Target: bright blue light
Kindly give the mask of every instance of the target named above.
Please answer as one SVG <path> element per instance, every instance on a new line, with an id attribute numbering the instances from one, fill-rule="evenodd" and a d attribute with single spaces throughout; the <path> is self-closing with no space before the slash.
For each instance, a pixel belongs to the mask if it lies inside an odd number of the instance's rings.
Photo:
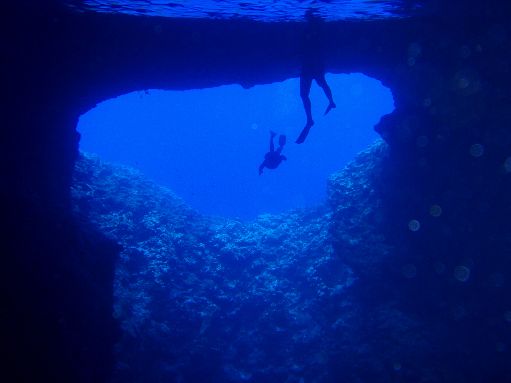
<path id="1" fill-rule="evenodd" d="M 255 87 L 247 90 L 235 85 L 200 90 L 136 92 L 104 102 L 80 118 L 78 129 L 82 136 L 80 144 L 81 150 L 98 154 L 105 161 L 127 164 L 139 168 L 151 179 L 172 189 L 193 207 L 206 214 L 252 218 L 258 214 L 267 212 L 276 213 L 292 208 L 316 205 L 325 199 L 327 176 L 340 169 L 359 152 L 375 141 L 377 135 L 372 129 L 381 116 L 393 110 L 393 101 L 390 91 L 375 80 L 359 74 L 347 75 L 327 75 L 337 106 L 328 116 L 322 116 L 328 101 L 314 82 L 311 93 L 315 124 L 303 145 L 293 144 L 305 123 L 305 115 L 299 95 L 299 79 Z M 258 175 L 257 169 L 268 149 L 270 129 L 288 136 L 288 143 L 283 152 L 288 159 L 276 170 L 265 169 L 263 176 Z"/>

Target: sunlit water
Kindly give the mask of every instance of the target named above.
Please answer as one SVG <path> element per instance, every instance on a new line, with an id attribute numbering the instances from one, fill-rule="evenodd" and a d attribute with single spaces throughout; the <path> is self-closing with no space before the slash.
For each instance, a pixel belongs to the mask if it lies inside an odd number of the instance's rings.
<path id="1" fill-rule="evenodd" d="M 401 0 L 280 0 L 180 0 L 153 0 L 64 0 L 67 5 L 78 11 L 86 11 L 167 17 L 178 18 L 192 18 L 233 19 L 242 18 L 259 21 L 272 22 L 301 21 L 308 10 L 313 9 L 317 15 L 327 21 L 361 19 L 374 19 L 404 17 L 413 16 L 422 10 L 421 1 Z"/>
<path id="2" fill-rule="evenodd" d="M 312 108 L 315 124 L 304 144 L 298 146 L 294 142 L 304 125 L 306 119 L 299 93 L 299 82 L 296 78 L 282 82 L 245 89 L 237 85 L 198 90 L 137 92 L 103 102 L 81 118 L 78 128 L 81 134 L 80 149 L 97 154 L 105 161 L 126 164 L 139 169 L 152 180 L 169 187 L 201 213 L 250 219 L 262 213 L 278 213 L 294 208 L 316 206 L 326 198 L 326 181 L 329 175 L 341 169 L 360 152 L 373 143 L 378 137 L 373 128 L 383 114 L 392 112 L 394 106 L 391 92 L 379 82 L 362 74 L 340 75 L 327 74 L 326 78 L 332 89 L 337 108 L 322 116 L 328 101 L 316 83 L 311 88 Z M 265 169 L 263 175 L 258 175 L 258 168 L 268 149 L 271 130 L 289 137 L 283 153 L 288 159 L 274 170 Z"/>

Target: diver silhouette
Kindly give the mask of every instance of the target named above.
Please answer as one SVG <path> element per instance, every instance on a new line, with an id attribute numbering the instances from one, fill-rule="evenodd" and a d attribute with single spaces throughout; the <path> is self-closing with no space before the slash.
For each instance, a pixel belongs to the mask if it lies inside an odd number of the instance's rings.
<path id="1" fill-rule="evenodd" d="M 313 79 L 322 88 L 329 102 L 324 114 L 328 114 L 330 110 L 336 107 L 333 98 L 331 90 L 325 79 L 324 54 L 324 50 L 322 45 L 321 30 L 323 20 L 319 17 L 315 15 L 313 10 L 308 10 L 306 15 L 307 23 L 302 49 L 302 66 L 300 76 L 300 94 L 306 114 L 307 120 L 306 124 L 301 133 L 296 141 L 299 144 L 303 143 L 314 123 L 312 116 L 311 105 L 311 101 L 309 96 Z"/>
<path id="2" fill-rule="evenodd" d="M 269 169 L 276 169 L 280 164 L 283 160 L 287 160 L 287 158 L 281 154 L 281 153 L 286 142 L 286 135 L 279 135 L 279 146 L 275 151 L 274 144 L 274 138 L 276 135 L 276 133 L 272 131 L 270 133 L 270 151 L 265 154 L 265 158 L 259 167 L 259 175 L 262 175 L 263 171 L 265 167 Z"/>

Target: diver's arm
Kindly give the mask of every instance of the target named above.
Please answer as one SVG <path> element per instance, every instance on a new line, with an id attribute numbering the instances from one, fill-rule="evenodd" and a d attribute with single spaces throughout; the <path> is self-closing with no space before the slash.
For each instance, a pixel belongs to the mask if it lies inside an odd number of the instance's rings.
<path id="1" fill-rule="evenodd" d="M 264 167 L 265 167 L 265 161 L 263 161 L 259 167 L 259 175 L 262 175 Z"/>

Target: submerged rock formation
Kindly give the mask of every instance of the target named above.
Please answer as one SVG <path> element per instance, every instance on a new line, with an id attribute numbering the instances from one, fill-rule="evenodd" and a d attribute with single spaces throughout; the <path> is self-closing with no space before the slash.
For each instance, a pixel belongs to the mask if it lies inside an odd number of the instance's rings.
<path id="1" fill-rule="evenodd" d="M 385 187 L 385 169 L 391 159 L 387 146 L 380 142 L 330 179 L 328 205 L 305 211 L 295 211 L 276 216 L 263 215 L 249 224 L 222 218 L 203 217 L 188 207 L 170 191 L 151 183 L 134 170 L 103 164 L 98 158 L 85 155 L 77 163 L 73 193 L 77 214 L 87 217 L 98 229 L 123 246 L 116 273 L 115 292 L 115 311 L 124 331 L 117 347 L 117 366 L 114 380 L 121 382 L 156 381 L 290 382 L 379 381 L 479 381 L 491 375 L 499 379 L 509 376 L 503 341 L 497 348 L 485 348 L 481 338 L 493 333 L 505 337 L 506 310 L 499 318 L 470 306 L 484 296 L 484 291 L 471 292 L 471 264 L 446 264 L 437 252 L 425 260 L 423 254 L 403 253 L 421 229 L 419 219 L 398 227 L 381 229 L 387 213 L 382 206 L 391 188 Z M 438 207 L 434 205 L 431 221 L 443 225 Z M 402 232 L 402 243 L 395 243 L 389 233 Z M 472 357 L 475 369 L 462 364 Z M 481 314 L 488 322 L 483 324 L 475 318 Z M 494 294 L 504 286 L 492 286 Z M 492 301 L 491 307 L 498 307 L 500 301 Z M 467 300 L 467 293 L 478 296 Z"/>
<path id="2" fill-rule="evenodd" d="M 346 325 L 342 313 L 351 302 L 344 296 L 346 287 L 352 283 L 351 271 L 334 255 L 329 234 L 330 215 L 327 208 L 291 212 L 277 216 L 263 215 L 253 222 L 245 223 L 227 219 L 202 217 L 189 208 L 168 190 L 153 184 L 131 169 L 103 165 L 97 158 L 84 156 L 77 163 L 74 193 L 78 214 L 85 215 L 101 230 L 123 246 L 116 274 L 116 315 L 123 327 L 123 335 L 118 347 L 118 368 L 115 381 L 124 382 L 151 381 L 291 381 L 323 379 L 328 372 L 326 366 L 331 353 L 340 351 L 342 344 L 334 340 Z"/>
<path id="3" fill-rule="evenodd" d="M 361 72 L 379 79 L 394 92 L 396 109 L 376 126 L 390 148 L 377 167 L 349 177 L 347 172 L 335 177 L 341 183 L 331 186 L 333 260 L 338 258 L 352 270 L 357 279 L 350 289 L 351 300 L 357 301 L 361 332 L 355 336 L 354 355 L 372 355 L 372 359 L 354 359 L 355 365 L 337 367 L 353 371 L 353 381 L 380 381 L 398 373 L 397 381 L 509 381 L 510 325 L 510 208 L 511 136 L 510 132 L 511 38 L 509 5 L 501 1 L 433 1 L 436 10 L 417 18 L 374 22 L 339 22 L 326 25 L 324 41 L 331 49 L 325 57 L 329 72 Z M 1 190 L 3 239 L 2 296 L 8 324 L 2 328 L 2 354 L 7 356 L 5 374 L 21 381 L 47 381 L 102 382 L 108 378 L 117 324 L 111 318 L 114 259 L 119 250 L 88 224 L 71 216 L 70 189 L 78 139 L 75 129 L 77 117 L 101 101 L 130 91 L 151 88 L 180 89 L 238 83 L 247 86 L 297 76 L 299 64 L 300 23 L 263 24 L 246 21 L 177 20 L 92 13 L 74 14 L 52 0 L 13 2 L 4 5 L 2 44 L 4 58 L 3 124 L 0 157 L 3 179 Z M 406 359 L 394 361 L 389 373 L 387 362 L 409 338 L 415 325 L 420 336 Z M 355 348 L 372 338 L 374 348 Z M 402 332 L 393 324 L 409 323 Z"/>

